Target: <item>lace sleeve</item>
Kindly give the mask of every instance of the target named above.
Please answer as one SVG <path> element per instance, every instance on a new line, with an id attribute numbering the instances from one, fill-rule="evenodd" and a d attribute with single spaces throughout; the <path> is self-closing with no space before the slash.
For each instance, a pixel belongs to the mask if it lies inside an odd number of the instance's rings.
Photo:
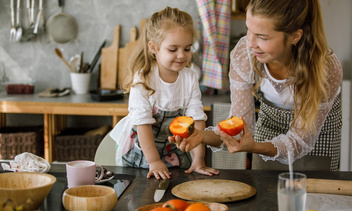
<path id="1" fill-rule="evenodd" d="M 255 114 L 255 110 L 254 97 L 252 94 L 252 88 L 255 82 L 254 77 L 254 72 L 251 58 L 251 54 L 247 46 L 247 41 L 246 37 L 242 37 L 236 46 L 232 51 L 230 55 L 231 62 L 230 63 L 230 73 L 229 73 L 231 93 L 231 107 L 230 116 L 234 116 L 241 117 L 245 120 L 252 134 L 254 134 Z"/>
<path id="2" fill-rule="evenodd" d="M 302 157 L 308 154 L 314 147 L 322 128 L 326 118 L 328 114 L 332 108 L 334 101 L 340 92 L 340 87 L 342 79 L 342 69 L 340 63 L 337 58 L 333 53 L 330 58 L 331 58 L 330 63 L 327 64 L 329 68 L 328 83 L 330 87 L 330 94 L 327 103 L 321 103 L 320 106 L 318 115 L 316 120 L 317 124 L 316 131 L 314 132 L 307 132 L 303 130 L 295 129 L 297 128 L 301 128 L 302 122 L 299 118 L 296 125 L 291 125 L 289 130 L 287 134 L 282 134 L 276 137 L 271 140 L 266 140 L 266 142 L 272 142 L 277 149 L 277 154 L 273 157 L 261 155 L 265 161 L 270 160 L 277 160 L 282 163 L 288 164 L 288 151 L 293 152 L 293 161 Z"/>

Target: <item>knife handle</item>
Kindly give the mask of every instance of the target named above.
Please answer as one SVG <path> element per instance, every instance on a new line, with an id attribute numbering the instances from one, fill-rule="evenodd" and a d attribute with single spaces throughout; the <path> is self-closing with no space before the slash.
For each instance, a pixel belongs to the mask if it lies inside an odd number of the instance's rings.
<path id="1" fill-rule="evenodd" d="M 163 189 L 165 189 L 166 190 L 169 184 L 169 180 L 168 179 L 164 179 L 163 181 L 159 183 L 158 188 Z"/>
<path id="2" fill-rule="evenodd" d="M 331 194 L 348 195 L 352 195 L 352 181 L 339 180 L 319 179 L 307 179 L 307 192 L 310 193 L 326 193 Z"/>

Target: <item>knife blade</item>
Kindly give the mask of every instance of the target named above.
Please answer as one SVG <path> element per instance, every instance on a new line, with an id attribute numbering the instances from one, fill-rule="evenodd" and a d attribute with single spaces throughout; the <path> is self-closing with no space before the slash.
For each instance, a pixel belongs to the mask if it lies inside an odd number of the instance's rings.
<path id="1" fill-rule="evenodd" d="M 167 178 L 165 179 L 159 183 L 158 187 L 156 189 L 154 196 L 154 200 L 155 202 L 159 202 L 162 198 L 167 189 L 169 184 L 169 180 Z"/>

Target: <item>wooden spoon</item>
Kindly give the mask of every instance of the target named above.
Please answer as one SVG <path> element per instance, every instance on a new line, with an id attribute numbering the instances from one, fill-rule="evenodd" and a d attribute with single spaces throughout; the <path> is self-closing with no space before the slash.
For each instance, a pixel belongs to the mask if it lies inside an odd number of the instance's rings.
<path id="1" fill-rule="evenodd" d="M 62 59 L 62 60 L 70 70 L 71 72 L 75 72 L 72 70 L 72 68 L 68 63 L 63 57 L 62 52 L 57 48 L 55 48 L 55 52 L 58 57 Z"/>

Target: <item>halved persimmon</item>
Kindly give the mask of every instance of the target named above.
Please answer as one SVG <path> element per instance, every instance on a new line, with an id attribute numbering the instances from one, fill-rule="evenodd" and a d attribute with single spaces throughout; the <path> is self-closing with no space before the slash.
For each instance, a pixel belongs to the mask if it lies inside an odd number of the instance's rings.
<path id="1" fill-rule="evenodd" d="M 170 132 L 174 135 L 176 136 L 177 135 L 183 138 L 186 138 L 190 136 L 194 131 L 194 121 L 192 117 L 184 116 L 179 116 L 174 119 L 169 126 Z"/>
<path id="2" fill-rule="evenodd" d="M 240 133 L 243 129 L 243 121 L 241 118 L 235 117 L 234 116 L 230 118 L 222 121 L 218 123 L 219 128 L 223 131 L 227 133 L 229 135 L 234 136 Z"/>
<path id="3" fill-rule="evenodd" d="M 175 211 L 184 211 L 189 205 L 190 204 L 186 201 L 181 199 L 173 199 L 169 200 L 163 204 L 163 207 L 167 207 L 170 208 Z"/>
<path id="4" fill-rule="evenodd" d="M 185 211 L 211 211 L 209 207 L 202 203 L 198 202 L 196 203 L 194 203 L 187 207 Z"/>

